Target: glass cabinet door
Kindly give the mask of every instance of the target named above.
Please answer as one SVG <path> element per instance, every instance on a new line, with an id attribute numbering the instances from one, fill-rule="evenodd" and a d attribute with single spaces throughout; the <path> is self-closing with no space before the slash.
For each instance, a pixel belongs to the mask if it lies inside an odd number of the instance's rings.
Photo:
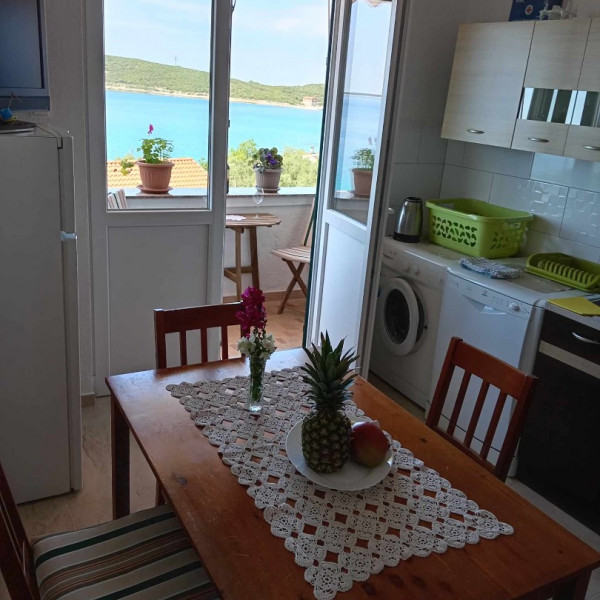
<path id="1" fill-rule="evenodd" d="M 553 123 L 570 124 L 575 104 L 576 92 L 571 90 L 550 89 L 538 88 L 524 88 L 519 119 Z"/>

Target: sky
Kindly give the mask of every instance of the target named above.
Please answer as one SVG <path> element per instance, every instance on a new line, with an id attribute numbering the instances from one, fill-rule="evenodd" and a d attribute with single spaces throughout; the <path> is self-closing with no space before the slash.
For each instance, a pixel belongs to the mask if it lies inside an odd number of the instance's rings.
<path id="1" fill-rule="evenodd" d="M 264 0 L 237 0 L 233 17 L 231 77 L 273 85 L 299 85 L 311 83 L 323 83 L 325 79 L 328 38 L 327 0 L 286 0 L 279 2 Z M 105 20 L 105 53 L 113 55 L 138 58 L 155 62 L 204 70 L 209 69 L 210 19 L 210 0 L 104 0 Z M 372 8 L 360 0 L 354 8 L 358 12 L 360 27 L 357 31 L 353 56 L 352 83 L 353 91 L 368 93 L 380 93 L 384 65 L 387 19 L 384 13 L 389 16 L 389 5 Z"/>

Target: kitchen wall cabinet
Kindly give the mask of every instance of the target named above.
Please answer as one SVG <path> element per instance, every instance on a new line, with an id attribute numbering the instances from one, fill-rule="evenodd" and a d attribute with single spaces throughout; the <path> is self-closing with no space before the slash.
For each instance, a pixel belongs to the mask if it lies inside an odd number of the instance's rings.
<path id="1" fill-rule="evenodd" d="M 534 28 L 525 77 L 524 87 L 529 88 L 558 89 L 563 90 L 577 90 L 591 19 L 573 19 L 571 20 L 537 21 Z"/>
<path id="2" fill-rule="evenodd" d="M 565 156 L 587 160 L 600 161 L 600 17 L 592 20 L 580 77 L 578 85 L 578 91 L 572 123 L 569 129 L 564 152 Z"/>
<path id="3" fill-rule="evenodd" d="M 483 23 L 460 25 L 442 130 L 442 137 L 497 146 L 510 147 L 515 125 L 515 118 L 519 105 L 534 24 L 530 22 L 515 22 L 511 23 Z"/>
<path id="4" fill-rule="evenodd" d="M 460 26 L 441 137 L 535 152 L 567 156 L 587 160 L 600 161 L 600 18 L 534 22 L 470 24 Z"/>
<path id="5" fill-rule="evenodd" d="M 576 91 L 583 62 L 591 19 L 574 19 L 563 21 L 539 21 L 535 23 L 525 76 L 523 93 L 511 147 L 515 149 L 559 155 L 563 155 L 575 103 Z"/>
<path id="6" fill-rule="evenodd" d="M 595 18 L 592 21 L 586 48 L 579 84 L 579 89 L 595 91 L 600 91 L 600 18 Z"/>

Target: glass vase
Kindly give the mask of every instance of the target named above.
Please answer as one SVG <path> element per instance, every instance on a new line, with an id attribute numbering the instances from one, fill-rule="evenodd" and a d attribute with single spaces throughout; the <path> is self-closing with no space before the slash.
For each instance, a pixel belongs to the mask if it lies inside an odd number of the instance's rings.
<path id="1" fill-rule="evenodd" d="M 263 380 L 265 369 L 267 359 L 259 356 L 253 356 L 249 356 L 250 374 L 247 399 L 246 400 L 246 409 L 252 413 L 257 413 L 262 410 L 263 388 Z"/>

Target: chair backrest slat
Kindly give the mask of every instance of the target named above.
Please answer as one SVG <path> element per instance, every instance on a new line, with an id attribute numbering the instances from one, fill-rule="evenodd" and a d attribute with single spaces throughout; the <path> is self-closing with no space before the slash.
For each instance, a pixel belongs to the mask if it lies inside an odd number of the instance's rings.
<path id="1" fill-rule="evenodd" d="M 427 418 L 427 425 L 437 432 L 503 481 L 505 480 L 522 430 L 526 414 L 534 392 L 537 378 L 527 374 L 491 355 L 463 342 L 460 338 L 455 337 L 451 339 Z M 457 438 L 454 434 L 471 375 L 480 378 L 482 383 L 469 420 L 464 439 Z M 513 398 L 515 402 L 505 438 L 501 447 L 495 464 L 487 459 L 508 397 Z M 439 426 L 443 409 L 448 396 L 453 376 L 456 368 L 464 369 L 464 373 L 451 416 L 449 428 L 444 429 Z M 485 404 L 493 401 L 488 393 L 491 386 L 500 390 L 484 434 L 481 450 L 478 451 L 471 447 Z"/>
<path id="2" fill-rule="evenodd" d="M 179 341 L 180 363 L 183 367 L 188 364 L 187 359 L 187 331 L 179 331 Z"/>
<path id="3" fill-rule="evenodd" d="M 0 568 L 11 598 L 22 600 L 39 600 L 39 593 L 32 567 L 32 549 L 27 537 L 1 464 L 0 465 Z"/>
<path id="4" fill-rule="evenodd" d="M 208 343 L 207 328 L 200 328 L 201 346 L 201 358 L 202 362 L 206 362 L 208 359 Z M 227 343 L 223 339 L 223 344 Z"/>
<path id="5" fill-rule="evenodd" d="M 201 362 L 208 362 L 208 351 L 207 330 L 213 328 L 219 328 L 222 336 L 222 358 L 228 358 L 227 341 L 227 326 L 240 325 L 235 315 L 241 308 L 241 301 L 233 303 L 164 310 L 159 308 L 154 310 L 155 331 L 156 368 L 167 368 L 167 360 L 166 336 L 171 333 L 178 333 L 181 365 L 188 365 L 187 331 L 200 331 Z"/>
<path id="6" fill-rule="evenodd" d="M 499 392 L 495 405 L 494 411 L 491 418 L 486 436 L 483 445 L 480 455 L 486 460 L 496 431 L 507 398 L 507 394 L 503 392 Z"/>
<path id="7" fill-rule="evenodd" d="M 485 381 L 483 381 L 480 388 L 475 405 L 474 405 L 464 442 L 466 446 L 470 447 L 479 421 L 489 388 L 489 384 Z"/>
<path id="8" fill-rule="evenodd" d="M 470 382 L 471 374 L 467 371 L 465 371 L 456 399 L 447 430 L 449 434 L 453 435 L 462 409 L 466 392 Z"/>
<path id="9" fill-rule="evenodd" d="M 222 352 L 222 357 L 224 360 L 229 358 L 228 337 L 228 331 L 226 326 L 222 326 L 221 329 Z"/>

